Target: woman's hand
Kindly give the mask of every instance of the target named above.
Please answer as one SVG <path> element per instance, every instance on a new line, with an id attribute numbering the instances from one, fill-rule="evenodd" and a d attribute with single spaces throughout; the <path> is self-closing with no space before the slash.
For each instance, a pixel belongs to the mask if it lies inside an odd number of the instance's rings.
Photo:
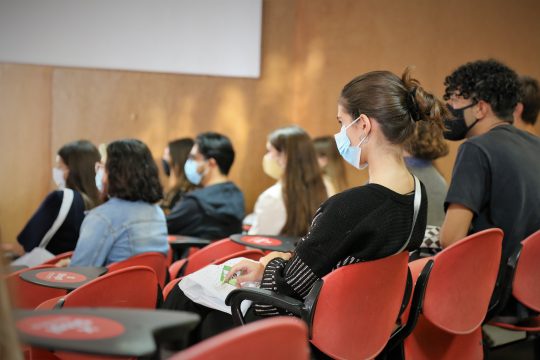
<path id="1" fill-rule="evenodd" d="M 72 258 L 66 258 L 58 261 L 55 265 L 57 267 L 68 267 L 70 265 L 71 259 Z"/>
<path id="2" fill-rule="evenodd" d="M 286 253 L 274 251 L 270 253 L 259 259 L 259 262 L 265 266 L 272 260 L 278 257 L 288 261 L 292 256 L 292 253 Z"/>
<path id="3" fill-rule="evenodd" d="M 236 275 L 237 287 L 240 287 L 240 284 L 244 282 L 251 282 L 260 281 L 262 278 L 265 266 L 259 262 L 256 262 L 248 260 L 242 260 L 231 268 L 231 269 L 224 279 L 224 282 L 227 282 Z"/>

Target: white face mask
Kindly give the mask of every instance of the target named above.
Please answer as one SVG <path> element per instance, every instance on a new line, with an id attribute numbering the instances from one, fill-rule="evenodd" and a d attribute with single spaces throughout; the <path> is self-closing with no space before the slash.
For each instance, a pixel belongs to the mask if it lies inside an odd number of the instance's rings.
<path id="1" fill-rule="evenodd" d="M 103 183 L 104 169 L 105 168 L 101 167 L 97 170 L 95 178 L 96 186 L 99 192 L 102 193 L 104 188 Z"/>
<path id="2" fill-rule="evenodd" d="M 65 188 L 65 185 L 64 172 L 60 169 L 56 167 L 55 166 L 52 170 L 52 174 L 53 180 L 58 188 L 61 189 Z"/>

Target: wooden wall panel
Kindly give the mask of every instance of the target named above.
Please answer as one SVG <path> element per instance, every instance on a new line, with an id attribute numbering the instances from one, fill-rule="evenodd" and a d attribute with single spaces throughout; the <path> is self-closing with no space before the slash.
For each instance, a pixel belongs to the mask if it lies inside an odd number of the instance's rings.
<path id="1" fill-rule="evenodd" d="M 517 71 L 540 79 L 540 24 L 537 20 L 540 9 L 540 3 L 535 0 L 478 0 L 473 2 L 458 0 L 448 3 L 425 0 L 398 1 L 390 0 L 265 0 L 263 9 L 262 74 L 260 79 L 245 79 L 13 65 L 0 65 L 0 138 L 3 147 L 1 187 L 0 225 L 6 240 L 13 240 L 17 232 L 51 187 L 50 167 L 57 149 L 66 142 L 85 137 L 97 143 L 135 136 L 147 143 L 158 159 L 167 141 L 182 136 L 193 136 L 202 131 L 212 130 L 226 133 L 233 141 L 238 155 L 231 175 L 244 191 L 249 211 L 260 192 L 271 184 L 271 180 L 264 176 L 260 165 L 268 132 L 279 126 L 295 123 L 305 128 L 313 136 L 333 134 L 339 130 L 335 117 L 337 99 L 342 86 L 354 76 L 372 70 L 387 69 L 400 74 L 407 65 L 416 66 L 414 73 L 425 87 L 441 96 L 444 77 L 459 65 L 467 61 L 491 57 L 502 60 Z M 436 163 L 449 180 L 458 144 L 452 143 L 450 155 Z M 357 185 L 366 181 L 367 173 L 348 168 L 350 184 Z M 208 54 L 218 61 L 220 54 Z"/>
<path id="2" fill-rule="evenodd" d="M 458 66 L 466 62 L 493 57 L 504 62 L 518 72 L 540 79 L 540 24 L 537 20 L 540 13 L 540 2 L 533 0 L 521 0 L 509 2 L 504 0 L 480 0 L 474 1 L 458 0 L 450 2 L 423 0 L 398 1 L 390 0 L 341 0 L 337 1 L 321 0 L 298 0 L 299 16 L 297 26 L 297 37 L 295 63 L 294 112 L 304 119 L 299 122 L 314 135 L 337 132 L 338 128 L 335 122 L 336 101 L 342 87 L 356 75 L 373 70 L 390 70 L 400 75 L 407 65 L 415 66 L 414 74 L 426 88 L 442 96 L 444 78 Z M 436 163 L 446 178 L 450 179 L 458 143 L 452 143 L 450 154 Z"/>
<path id="3" fill-rule="evenodd" d="M 0 160 L 0 239 L 7 242 L 14 240 L 28 218 L 38 206 L 51 187 L 52 183 L 52 159 L 50 155 L 50 136 L 51 132 L 50 115 L 51 100 L 50 87 L 51 68 L 42 67 L 0 64 L 0 144 L 2 150 Z"/>

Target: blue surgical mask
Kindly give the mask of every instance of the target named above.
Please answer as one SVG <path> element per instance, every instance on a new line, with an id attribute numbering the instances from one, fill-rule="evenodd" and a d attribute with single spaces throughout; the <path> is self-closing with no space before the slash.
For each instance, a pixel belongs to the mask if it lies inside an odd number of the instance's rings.
<path id="1" fill-rule="evenodd" d="M 193 159 L 187 159 L 184 165 L 184 172 L 188 180 L 195 185 L 199 185 L 202 181 L 203 175 L 197 171 L 198 163 Z"/>
<path id="2" fill-rule="evenodd" d="M 361 118 L 359 117 L 352 122 L 346 126 L 342 126 L 340 132 L 334 135 L 338 151 L 343 158 L 347 162 L 356 168 L 360 170 L 364 169 L 368 164 L 366 163 L 360 165 L 361 153 L 361 146 L 365 141 L 367 139 L 367 135 L 362 138 L 357 146 L 352 146 L 347 134 L 346 130 Z"/>
<path id="3" fill-rule="evenodd" d="M 104 189 L 103 183 L 103 179 L 104 171 L 103 166 L 96 171 L 95 182 L 96 182 L 96 186 L 99 192 L 102 193 Z"/>

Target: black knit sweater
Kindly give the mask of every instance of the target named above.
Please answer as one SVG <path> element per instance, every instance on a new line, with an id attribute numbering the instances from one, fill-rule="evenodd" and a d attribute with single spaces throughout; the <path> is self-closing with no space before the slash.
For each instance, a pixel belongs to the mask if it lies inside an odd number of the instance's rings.
<path id="1" fill-rule="evenodd" d="M 308 294 L 316 280 L 331 272 L 335 268 L 363 261 L 374 260 L 395 254 L 406 243 L 411 230 L 414 207 L 414 193 L 402 195 L 378 184 L 368 184 L 335 195 L 322 204 L 314 218 L 309 232 L 299 243 L 292 258 L 288 262 L 278 257 L 269 262 L 264 272 L 261 287 L 300 299 L 304 298 Z M 409 251 L 418 248 L 422 242 L 426 226 L 427 216 L 427 196 L 423 184 L 421 184 L 422 200 L 412 237 L 407 247 Z M 273 307 L 257 303 L 255 307 L 257 314 L 265 316 L 276 315 L 282 312 Z"/>

